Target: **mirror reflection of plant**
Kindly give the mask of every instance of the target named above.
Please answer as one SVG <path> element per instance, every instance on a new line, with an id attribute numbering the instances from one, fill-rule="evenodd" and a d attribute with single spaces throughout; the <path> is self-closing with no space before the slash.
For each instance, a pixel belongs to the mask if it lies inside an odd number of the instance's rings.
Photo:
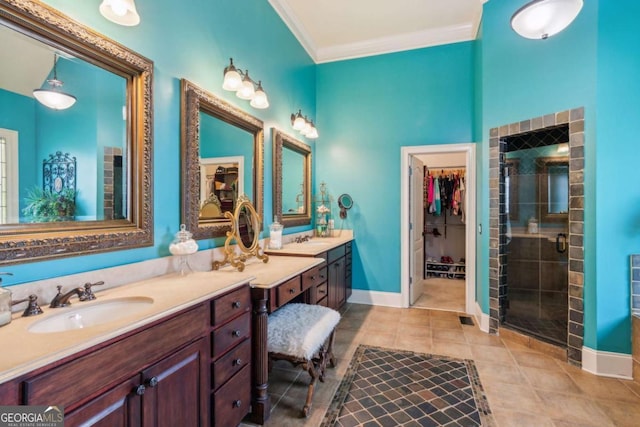
<path id="1" fill-rule="evenodd" d="M 47 222 L 66 221 L 73 220 L 75 215 L 76 204 L 75 200 L 77 193 L 75 189 L 66 188 L 59 192 L 44 190 L 38 187 L 35 187 L 29 190 L 25 200 L 27 204 L 23 210 L 23 214 L 28 217 L 30 222 Z"/>

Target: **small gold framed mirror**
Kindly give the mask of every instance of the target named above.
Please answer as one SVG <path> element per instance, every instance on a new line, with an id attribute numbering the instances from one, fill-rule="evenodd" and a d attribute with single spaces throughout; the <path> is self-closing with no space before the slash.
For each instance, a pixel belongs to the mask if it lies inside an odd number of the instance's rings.
<path id="1" fill-rule="evenodd" d="M 238 199 L 234 213 L 225 212 L 224 216 L 231 221 L 232 227 L 231 231 L 227 231 L 227 236 L 224 247 L 225 257 L 222 261 L 214 261 L 212 265 L 213 270 L 217 270 L 227 264 L 229 264 L 240 271 L 244 270 L 246 260 L 254 256 L 265 263 L 267 263 L 269 258 L 259 246 L 259 242 L 261 226 L 261 219 L 250 200 L 242 194 Z M 230 246 L 235 239 L 239 251 Z"/>

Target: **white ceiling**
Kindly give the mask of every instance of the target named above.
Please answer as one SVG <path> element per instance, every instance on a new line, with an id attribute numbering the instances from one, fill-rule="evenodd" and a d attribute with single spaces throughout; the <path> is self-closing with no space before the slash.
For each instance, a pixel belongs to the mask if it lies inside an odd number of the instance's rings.
<path id="1" fill-rule="evenodd" d="M 489 0 L 269 0 L 269 2 L 315 62 L 320 63 L 426 47 L 475 39 L 482 14 L 482 4 Z"/>

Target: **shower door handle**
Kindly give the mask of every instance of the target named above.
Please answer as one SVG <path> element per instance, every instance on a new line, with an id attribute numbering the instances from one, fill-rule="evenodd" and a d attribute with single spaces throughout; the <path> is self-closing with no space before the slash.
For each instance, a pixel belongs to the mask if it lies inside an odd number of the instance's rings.
<path id="1" fill-rule="evenodd" d="M 562 253 L 566 252 L 567 248 L 567 235 L 564 233 L 558 233 L 556 237 L 556 249 L 558 253 Z"/>

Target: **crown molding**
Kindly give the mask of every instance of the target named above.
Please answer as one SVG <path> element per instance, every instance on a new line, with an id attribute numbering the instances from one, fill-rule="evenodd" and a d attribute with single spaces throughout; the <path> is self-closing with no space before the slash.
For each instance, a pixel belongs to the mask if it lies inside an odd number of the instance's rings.
<path id="1" fill-rule="evenodd" d="M 321 48 L 314 42 L 302 21 L 298 19 L 289 4 L 289 0 L 269 0 L 269 2 L 311 58 L 316 64 L 383 54 L 435 46 L 472 40 L 476 38 L 482 16 L 482 8 L 473 18 L 471 23 L 440 28 L 401 34 L 358 42 Z M 483 4 L 489 0 L 481 0 Z"/>
<path id="2" fill-rule="evenodd" d="M 461 25 L 402 34 L 359 42 L 318 49 L 315 56 L 315 63 L 321 63 L 358 58 L 363 57 L 409 50 L 472 40 L 475 38 L 475 30 L 471 24 Z"/>
<path id="3" fill-rule="evenodd" d="M 296 38 L 315 63 L 317 62 L 315 53 L 317 49 L 315 43 L 309 38 L 307 29 L 302 22 L 298 20 L 295 14 L 289 5 L 288 0 L 269 0 L 270 5 L 271 5 Z"/>

